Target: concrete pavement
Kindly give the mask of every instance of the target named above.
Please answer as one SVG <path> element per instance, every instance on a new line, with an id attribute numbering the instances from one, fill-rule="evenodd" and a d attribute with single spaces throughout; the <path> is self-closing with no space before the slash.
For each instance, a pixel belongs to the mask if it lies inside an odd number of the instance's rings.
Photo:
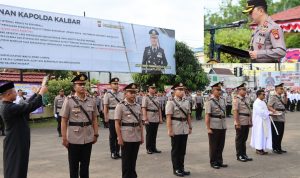
<path id="1" fill-rule="evenodd" d="M 204 121 L 193 121 L 193 133 L 189 137 L 185 164 L 186 170 L 191 170 L 191 175 L 185 177 L 195 178 L 206 177 L 213 178 L 217 177 L 228 178 L 270 178 L 300 178 L 300 112 L 287 113 L 287 120 L 283 142 L 283 148 L 289 153 L 280 155 L 274 154 L 269 151 L 268 155 L 261 156 L 255 154 L 255 150 L 249 147 L 250 133 L 247 145 L 248 155 L 254 159 L 252 162 L 240 162 L 236 160 L 234 140 L 235 136 L 232 117 L 227 119 L 228 129 L 226 136 L 226 143 L 223 155 L 224 161 L 229 167 L 218 170 L 212 169 L 209 164 L 208 147 L 208 138 Z M 32 138 L 28 178 L 65 178 L 69 177 L 68 168 L 67 151 L 61 144 L 61 138 L 57 138 L 56 128 L 36 128 L 32 130 Z M 159 126 L 157 144 L 162 153 L 150 155 L 146 154 L 145 143 L 140 148 L 137 164 L 137 173 L 140 178 L 173 178 L 170 154 L 171 147 L 165 124 Z M 99 140 L 93 147 L 90 168 L 90 178 L 121 178 L 121 160 L 113 160 L 110 158 L 108 141 L 108 129 L 101 128 Z M 0 160 L 0 177 L 3 177 L 3 162 Z M 1 158 L 3 153 L 3 147 L 0 145 L 0 152 Z M 0 137 L 0 143 L 3 143 L 3 137 Z"/>

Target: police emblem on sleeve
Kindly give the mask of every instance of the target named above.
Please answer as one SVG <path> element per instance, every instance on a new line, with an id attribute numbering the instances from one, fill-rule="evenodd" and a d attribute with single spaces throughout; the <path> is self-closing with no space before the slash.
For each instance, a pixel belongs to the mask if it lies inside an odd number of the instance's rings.
<path id="1" fill-rule="evenodd" d="M 279 39 L 280 38 L 278 29 L 275 29 L 271 30 L 271 32 L 273 36 L 275 39 Z"/>

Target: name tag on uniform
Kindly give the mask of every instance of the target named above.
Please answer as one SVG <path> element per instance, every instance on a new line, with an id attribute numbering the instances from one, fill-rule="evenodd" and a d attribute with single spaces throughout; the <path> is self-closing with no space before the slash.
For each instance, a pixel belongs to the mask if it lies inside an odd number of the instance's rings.
<path id="1" fill-rule="evenodd" d="M 265 44 L 265 36 L 260 36 L 256 39 L 256 43 L 263 44 Z"/>
<path id="2" fill-rule="evenodd" d="M 158 58 L 162 58 L 162 53 L 160 51 L 157 55 Z"/>

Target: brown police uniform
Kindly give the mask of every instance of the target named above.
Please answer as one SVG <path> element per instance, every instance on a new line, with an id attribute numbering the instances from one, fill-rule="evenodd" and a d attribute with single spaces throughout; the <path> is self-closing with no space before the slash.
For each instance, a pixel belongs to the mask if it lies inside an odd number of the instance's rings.
<path id="1" fill-rule="evenodd" d="M 271 116 L 277 129 L 279 135 L 277 135 L 276 131 L 273 124 L 272 125 L 272 146 L 274 151 L 281 152 L 283 151 L 284 152 L 281 147 L 281 144 L 284 132 L 285 122 L 285 106 L 284 102 L 283 97 L 276 94 L 271 96 L 268 102 L 268 106 L 270 106 L 277 111 L 282 112 L 282 115 L 275 116 Z"/>
<path id="2" fill-rule="evenodd" d="M 156 147 L 156 140 L 157 134 L 160 118 L 160 111 L 161 113 L 160 103 L 157 96 L 150 96 L 149 94 L 145 96 L 144 96 L 142 100 L 142 108 L 145 108 L 146 110 L 147 115 L 148 123 L 145 124 L 146 132 L 146 145 L 147 153 L 149 154 L 153 154 L 151 153 L 156 152 L 160 153 L 160 152 Z"/>
<path id="3" fill-rule="evenodd" d="M 262 26 L 258 26 L 253 33 L 251 38 L 250 45 L 250 50 L 253 51 L 257 51 L 257 59 L 253 60 L 251 61 L 253 62 L 266 63 L 271 63 L 280 62 L 280 59 L 284 57 L 286 53 L 286 47 L 285 45 L 283 32 L 282 28 L 271 19 L 269 16 Z M 267 7 L 267 4 L 265 0 L 248 0 L 247 2 L 247 6 L 243 13 L 249 14 L 254 8 L 259 6 L 266 7 Z"/>
<path id="4" fill-rule="evenodd" d="M 92 147 L 92 143 L 94 140 L 95 135 L 93 127 L 94 118 L 99 114 L 95 103 L 93 99 L 87 96 L 83 99 L 80 99 L 76 94 L 73 96 L 68 96 L 64 101 L 60 112 L 60 116 L 64 118 L 68 119 L 67 134 L 67 139 L 69 143 L 68 150 L 68 155 L 70 171 L 70 178 L 78 178 L 78 174 L 80 171 L 80 178 L 89 178 L 89 166 Z M 83 74 L 81 74 L 73 79 L 72 82 L 74 82 L 80 78 L 84 81 L 88 78 Z M 80 162 L 80 170 L 78 168 Z M 83 112 L 86 111 L 87 115 Z"/>
<path id="5" fill-rule="evenodd" d="M 171 145 L 172 147 L 171 152 L 171 156 L 174 174 L 184 174 L 184 161 L 186 152 L 186 148 L 189 131 L 190 128 L 188 122 L 189 116 L 191 113 L 190 107 L 190 103 L 187 99 L 183 98 L 179 98 L 175 96 L 172 100 L 167 101 L 166 108 L 166 115 L 171 115 L 171 124 L 174 135 L 174 136 L 171 137 Z M 179 87 L 185 87 L 180 83 L 173 86 L 172 89 L 175 89 Z"/>
<path id="6" fill-rule="evenodd" d="M 250 101 L 247 97 L 243 97 L 239 95 L 238 95 L 234 98 L 233 103 L 233 112 L 234 110 L 233 117 L 238 121 L 235 121 L 235 126 L 239 125 L 241 127 L 239 128 L 235 127 L 236 131 L 235 143 L 236 147 L 236 155 L 238 160 L 243 162 L 247 161 L 251 161 L 252 159 L 247 156 L 246 151 L 246 142 L 248 137 L 250 124 L 251 126 L 252 124 L 252 118 L 251 114 L 252 112 L 250 106 Z M 237 116 L 235 112 L 235 111 L 237 111 Z"/>
<path id="7" fill-rule="evenodd" d="M 120 149 L 120 146 L 118 145 L 117 136 L 115 129 L 115 124 L 114 117 L 115 109 L 118 103 L 122 101 L 124 98 L 124 94 L 121 92 L 120 92 L 109 91 L 105 93 L 103 100 L 103 104 L 108 106 L 109 111 L 109 130 L 110 132 L 109 137 L 110 149 L 111 153 L 111 157 L 115 159 L 116 157 L 120 157 L 119 153 Z M 110 82 L 110 83 L 115 82 L 119 82 L 119 79 L 117 78 L 113 78 Z"/>
<path id="8" fill-rule="evenodd" d="M 210 128 L 213 132 L 212 134 L 208 134 L 209 140 L 209 146 L 210 162 L 211 166 L 222 166 L 223 162 L 222 152 L 223 152 L 224 147 L 225 143 L 226 129 L 227 129 L 225 117 L 225 113 L 226 107 L 225 100 L 221 97 L 218 99 L 212 95 L 208 100 L 205 105 L 205 113 L 209 115 L 210 123 Z"/>
<path id="9" fill-rule="evenodd" d="M 122 155 L 122 178 L 137 178 L 136 169 L 136 162 L 141 141 L 142 141 L 142 116 L 141 107 L 138 103 L 134 102 L 135 103 L 129 103 L 126 97 L 122 102 L 118 103 L 115 110 L 114 119 L 121 121 L 121 135 L 125 144 L 121 147 Z M 130 84 L 123 89 L 123 90 L 136 88 L 137 84 Z"/>
<path id="10" fill-rule="evenodd" d="M 58 123 L 57 128 L 57 130 L 60 137 L 61 135 L 61 115 L 60 117 L 59 113 L 62 107 L 64 101 L 66 97 L 65 96 L 61 97 L 60 95 L 57 95 L 54 100 L 54 114 L 56 117 Z"/>

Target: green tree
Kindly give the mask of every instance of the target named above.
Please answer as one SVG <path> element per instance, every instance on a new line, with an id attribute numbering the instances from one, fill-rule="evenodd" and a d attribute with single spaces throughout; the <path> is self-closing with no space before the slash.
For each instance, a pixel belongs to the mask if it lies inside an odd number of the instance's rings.
<path id="1" fill-rule="evenodd" d="M 150 74 L 132 74 L 133 79 L 136 83 L 140 84 L 145 91 L 145 87 L 147 84 L 156 83 L 159 90 L 163 90 L 165 85 L 172 85 L 177 82 L 181 82 L 185 84 L 187 88 L 194 91 L 197 90 L 204 90 L 207 85 L 208 85 L 209 81 L 206 74 L 200 65 L 193 52 L 185 43 L 181 42 L 176 42 L 176 50 L 175 54 L 176 68 L 176 75 L 172 75 L 160 74 L 156 75 Z"/>
<path id="2" fill-rule="evenodd" d="M 236 29 L 225 29 L 217 31 L 216 35 L 215 36 L 215 41 L 217 44 L 221 44 L 233 47 L 244 50 L 249 50 L 249 44 L 251 36 L 251 30 L 249 29 L 238 28 Z M 226 63 L 239 63 L 250 62 L 246 60 L 248 59 L 239 58 L 235 56 L 229 54 L 223 53 L 221 53 L 221 62 Z M 210 47 L 209 49 L 210 41 L 210 35 L 207 31 L 205 34 L 204 48 L 205 58 L 206 61 L 210 60 L 209 59 L 209 53 Z"/>
<path id="3" fill-rule="evenodd" d="M 68 78 L 62 79 L 58 78 L 60 79 L 49 80 L 48 85 L 48 94 L 47 99 L 49 104 L 53 104 L 54 99 L 58 94 L 60 89 L 64 89 L 65 95 L 67 95 L 71 93 L 72 85 L 71 80 L 73 79 L 70 77 Z"/>
<path id="4" fill-rule="evenodd" d="M 300 48 L 300 37 L 299 33 L 295 33 L 289 32 L 291 33 L 285 33 L 285 37 L 286 45 L 287 48 Z"/>

